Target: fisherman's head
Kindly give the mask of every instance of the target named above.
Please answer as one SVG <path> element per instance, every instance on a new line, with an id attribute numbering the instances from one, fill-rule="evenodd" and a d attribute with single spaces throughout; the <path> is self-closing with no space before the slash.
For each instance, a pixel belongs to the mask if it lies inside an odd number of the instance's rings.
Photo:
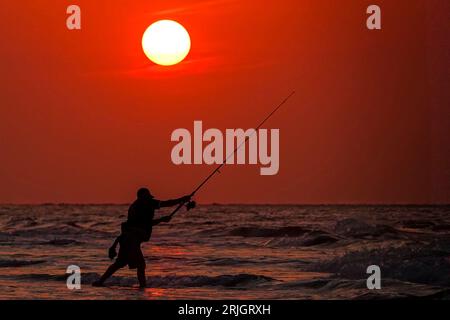
<path id="1" fill-rule="evenodd" d="M 153 198 L 153 196 L 151 194 L 149 189 L 147 188 L 140 188 L 137 192 L 137 198 L 140 199 L 146 199 Z"/>

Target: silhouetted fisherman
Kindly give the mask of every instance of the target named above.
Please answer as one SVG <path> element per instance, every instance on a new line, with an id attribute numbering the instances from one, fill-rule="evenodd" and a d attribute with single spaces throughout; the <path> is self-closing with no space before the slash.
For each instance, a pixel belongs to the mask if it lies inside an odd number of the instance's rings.
<path id="1" fill-rule="evenodd" d="M 92 284 L 94 286 L 103 286 L 104 282 L 118 270 L 128 265 L 130 269 L 137 269 L 137 277 L 141 288 L 146 287 L 146 277 L 145 273 L 146 263 L 141 248 L 141 243 L 149 241 L 152 233 L 152 227 L 164 222 L 170 222 L 172 217 L 168 216 L 157 219 L 153 219 L 155 210 L 165 207 L 169 207 L 182 204 L 190 201 L 191 196 L 187 196 L 177 199 L 164 201 L 156 200 L 147 188 L 140 188 L 137 193 L 137 199 L 130 207 L 128 211 L 128 220 L 121 225 L 121 233 L 109 250 L 109 256 L 112 260 L 116 255 L 116 245 L 120 245 L 118 256 L 116 260 L 106 271 L 101 278 Z"/>

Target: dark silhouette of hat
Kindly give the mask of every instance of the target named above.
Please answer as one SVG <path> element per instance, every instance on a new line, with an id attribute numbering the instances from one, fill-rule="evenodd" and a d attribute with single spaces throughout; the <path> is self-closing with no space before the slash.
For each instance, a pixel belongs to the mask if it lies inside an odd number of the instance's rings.
<path id="1" fill-rule="evenodd" d="M 137 192 L 137 198 L 141 199 L 150 198 L 154 198 L 154 196 L 153 196 L 148 188 L 140 188 Z"/>

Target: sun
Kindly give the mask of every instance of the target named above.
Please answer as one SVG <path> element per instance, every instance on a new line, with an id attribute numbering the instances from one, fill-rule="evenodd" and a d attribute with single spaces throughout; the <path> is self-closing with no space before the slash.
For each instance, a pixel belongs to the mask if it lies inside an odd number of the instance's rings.
<path id="1" fill-rule="evenodd" d="M 142 45 L 145 55 L 153 62 L 159 65 L 168 66 L 174 65 L 179 63 L 185 59 L 189 52 L 191 47 L 191 42 L 189 34 L 185 28 L 178 22 L 171 20 L 159 20 L 148 27 L 144 33 L 142 39 Z"/>

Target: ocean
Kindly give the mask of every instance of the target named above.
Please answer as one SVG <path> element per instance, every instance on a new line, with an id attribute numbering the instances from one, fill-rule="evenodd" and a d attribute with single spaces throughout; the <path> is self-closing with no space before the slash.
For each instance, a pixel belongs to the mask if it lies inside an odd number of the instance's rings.
<path id="1" fill-rule="evenodd" d="M 189 212 L 181 212 L 168 224 L 155 227 L 151 241 L 142 245 L 146 257 L 148 288 L 139 291 L 135 270 L 122 269 L 109 280 L 105 288 L 94 288 L 90 284 L 102 274 L 111 262 L 107 255 L 108 249 L 120 230 L 120 223 L 126 220 L 127 206 L 115 205 L 4 205 L 0 207 L 0 299 L 382 299 L 423 297 L 428 298 L 450 298 L 450 206 L 343 206 L 201 205 Z M 70 264 L 81 267 L 81 290 L 69 290 L 66 285 L 66 269 Z M 378 265 L 381 271 L 381 290 L 367 290 L 367 267 L 371 265 Z"/>

